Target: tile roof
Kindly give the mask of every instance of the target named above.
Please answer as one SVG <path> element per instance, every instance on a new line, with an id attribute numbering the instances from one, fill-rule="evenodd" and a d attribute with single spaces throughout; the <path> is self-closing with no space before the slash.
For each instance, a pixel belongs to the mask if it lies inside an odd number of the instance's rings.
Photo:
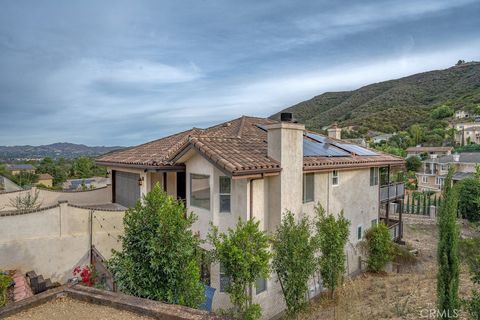
<path id="1" fill-rule="evenodd" d="M 457 162 L 464 163 L 480 163 L 480 152 L 473 152 L 471 153 L 459 153 L 459 161 Z M 455 163 L 454 159 L 454 155 L 447 155 L 439 158 L 438 157 L 438 162 L 441 163 Z"/>
<path id="2" fill-rule="evenodd" d="M 259 127 L 278 122 L 270 119 L 243 116 L 239 118 L 204 129 L 195 128 L 138 146 L 105 154 L 96 159 L 97 164 L 101 165 L 134 166 L 160 168 L 167 168 L 179 165 L 176 161 L 180 155 L 188 149 L 193 148 L 222 169 L 234 175 L 244 175 L 252 173 L 258 173 L 277 172 L 281 170 L 279 162 L 267 156 L 267 132 Z M 309 171 L 336 168 L 363 167 L 389 165 L 403 165 L 404 159 L 375 151 L 376 156 L 359 156 L 350 152 L 348 156 L 337 157 L 315 156 L 304 157 L 304 168 Z"/>
<path id="3" fill-rule="evenodd" d="M 410 147 L 405 150 L 408 152 L 445 152 L 452 151 L 453 149 L 453 147 Z"/>
<path id="4" fill-rule="evenodd" d="M 53 179 L 53 178 L 50 174 L 46 173 L 41 173 L 43 174 L 39 174 L 39 180 L 44 180 Z"/>

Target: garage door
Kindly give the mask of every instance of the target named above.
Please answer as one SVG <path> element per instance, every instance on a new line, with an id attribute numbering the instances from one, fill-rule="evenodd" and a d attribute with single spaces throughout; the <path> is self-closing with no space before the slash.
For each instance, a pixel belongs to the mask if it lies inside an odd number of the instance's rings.
<path id="1" fill-rule="evenodd" d="M 139 174 L 130 173 L 128 172 L 114 171 L 115 179 L 115 202 L 122 205 L 126 207 L 133 207 L 138 199 L 140 198 L 140 188 L 138 182 L 139 178 Z"/>

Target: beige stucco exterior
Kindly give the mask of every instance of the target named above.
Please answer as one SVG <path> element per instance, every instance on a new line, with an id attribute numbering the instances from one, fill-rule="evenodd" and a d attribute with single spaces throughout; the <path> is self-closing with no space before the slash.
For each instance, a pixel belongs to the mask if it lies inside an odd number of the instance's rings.
<path id="1" fill-rule="evenodd" d="M 123 233 L 123 211 L 115 211 L 91 210 L 72 206 L 64 202 L 55 206 L 42 209 L 29 213 L 3 216 L 0 212 L 0 270 L 16 269 L 25 272 L 32 270 L 46 278 L 63 283 L 69 278 L 73 277 L 72 272 L 75 267 L 89 264 L 90 245 L 94 245 L 104 257 L 110 258 L 112 249 L 120 249 L 121 245 L 117 237 Z"/>

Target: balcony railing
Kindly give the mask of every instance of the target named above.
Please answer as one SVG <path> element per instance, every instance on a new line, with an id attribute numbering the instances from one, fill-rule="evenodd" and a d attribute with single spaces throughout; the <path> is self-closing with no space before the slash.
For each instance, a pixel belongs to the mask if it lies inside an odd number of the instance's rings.
<path id="1" fill-rule="evenodd" d="M 403 182 L 399 182 L 401 183 L 392 183 L 389 185 L 381 186 L 380 189 L 380 201 L 395 200 L 395 199 L 403 197 L 405 188 Z"/>

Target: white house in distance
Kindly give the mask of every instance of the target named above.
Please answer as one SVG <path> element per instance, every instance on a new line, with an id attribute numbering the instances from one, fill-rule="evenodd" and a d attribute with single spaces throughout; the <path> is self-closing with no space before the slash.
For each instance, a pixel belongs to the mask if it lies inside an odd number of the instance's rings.
<path id="1" fill-rule="evenodd" d="M 193 228 L 203 239 L 208 234 L 210 220 L 223 231 L 235 225 L 238 219 L 259 219 L 262 229 L 273 233 L 281 221 L 282 213 L 289 209 L 298 216 L 313 216 L 315 203 L 319 203 L 329 212 L 338 213 L 342 210 L 351 223 L 349 242 L 346 249 L 348 273 L 353 274 L 360 270 L 360 254 L 356 244 L 362 239 L 365 229 L 385 218 L 395 239 L 401 237 L 401 223 L 388 217 L 388 203 L 403 198 L 403 185 L 380 186 L 379 169 L 403 166 L 405 160 L 340 140 L 340 128 L 331 128 L 327 137 L 305 130 L 304 125 L 293 122 L 289 113 L 281 114 L 282 121 L 244 116 L 206 129 L 195 128 L 138 146 L 110 153 L 97 158 L 96 163 L 108 168 L 112 178 L 113 202 L 129 207 L 159 181 L 168 194 L 185 201 L 187 208 L 199 217 Z M 270 318 L 282 312 L 285 308 L 279 283 L 273 274 L 269 279 L 258 279 L 253 299 L 262 306 L 264 318 Z M 209 266 L 210 285 L 217 289 L 213 304 L 214 309 L 228 307 L 229 297 L 224 291 L 225 276 L 218 264 Z M 312 280 L 310 294 L 315 296 L 320 290 L 319 281 Z M 387 217 L 381 217 L 380 212 L 386 212 Z"/>

